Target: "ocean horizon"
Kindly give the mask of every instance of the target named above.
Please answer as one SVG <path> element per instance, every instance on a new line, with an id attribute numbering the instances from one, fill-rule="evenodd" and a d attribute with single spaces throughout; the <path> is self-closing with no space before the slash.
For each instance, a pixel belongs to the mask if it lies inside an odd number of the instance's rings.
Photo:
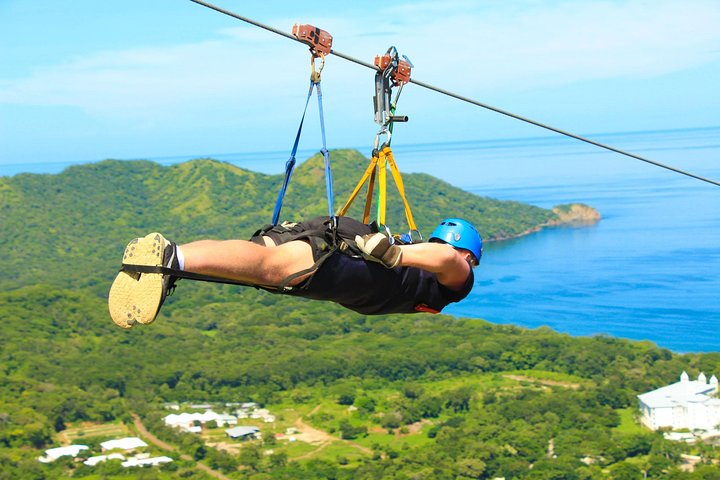
<path id="1" fill-rule="evenodd" d="M 618 155 L 594 146 L 560 135 L 539 136 L 406 144 L 394 142 L 392 147 L 403 171 L 427 173 L 448 181 L 457 187 L 473 186 L 474 176 L 453 177 L 443 168 L 438 168 L 437 155 L 447 153 L 454 157 L 463 152 L 467 155 L 477 154 L 480 158 L 497 160 L 511 158 L 522 163 L 525 168 L 529 166 L 527 159 L 543 159 L 573 155 Z M 108 157 L 95 159 L 81 159 L 77 161 L 0 163 L 0 176 L 11 176 L 24 173 L 45 174 L 56 174 L 71 166 L 95 163 L 110 159 L 131 161 L 136 160 L 147 160 L 166 166 L 177 164 L 196 159 L 208 158 L 233 164 L 239 167 L 267 174 L 282 174 L 290 153 L 290 148 L 281 150 L 225 153 L 199 153 L 183 155 L 153 156 L 141 156 L 129 158 Z M 625 148 L 632 153 L 638 153 L 634 148 L 641 144 L 643 153 L 675 151 L 679 148 L 686 150 L 697 150 L 717 149 L 720 144 L 720 126 L 694 128 L 589 134 L 584 136 L 609 146 Z M 302 142 L 296 156 L 298 164 L 318 153 L 319 148 L 302 148 Z M 654 139 L 681 138 L 686 142 L 682 145 L 646 145 Z M 329 146 L 329 149 L 356 149 L 369 158 L 372 149 L 370 145 L 357 146 Z M 492 170 L 484 172 L 493 178 L 500 173 L 505 173 L 508 166 L 495 164 Z M 517 177 L 518 168 L 512 168 L 510 178 Z M 708 145 L 707 138 L 712 137 L 714 141 Z M 694 165 L 702 169 L 707 165 Z M 622 162 L 634 162 L 627 158 Z"/>
<path id="2" fill-rule="evenodd" d="M 720 188 L 562 136 L 403 145 L 392 145 L 401 172 L 424 172 L 475 194 L 501 199 L 518 201 L 547 208 L 566 203 L 585 203 L 599 210 L 603 220 L 593 226 L 553 228 L 508 241 L 487 243 L 473 292 L 465 301 L 449 306 L 444 312 L 461 317 L 481 318 L 496 324 L 512 324 L 529 328 L 545 326 L 574 336 L 603 335 L 655 343 L 676 352 L 720 352 Z M 591 135 L 594 140 L 716 180 L 720 179 L 720 127 Z M 197 158 L 212 158 L 266 174 L 281 174 L 289 152 L 278 151 L 146 158 L 166 166 Z M 73 164 L 94 162 L 53 162 L 21 165 L 0 165 L 0 175 L 58 173 Z M 317 152 L 307 148 L 296 155 L 301 161 Z"/>

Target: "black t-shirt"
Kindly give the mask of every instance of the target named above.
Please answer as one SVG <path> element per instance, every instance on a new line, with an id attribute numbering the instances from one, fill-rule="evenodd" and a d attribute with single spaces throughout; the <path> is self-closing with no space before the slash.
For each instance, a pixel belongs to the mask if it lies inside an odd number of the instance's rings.
<path id="1" fill-rule="evenodd" d="M 463 287 L 457 291 L 451 290 L 439 283 L 434 273 L 414 267 L 396 267 L 390 270 L 381 264 L 336 251 L 328 257 L 314 274 L 300 285 L 287 293 L 292 295 L 319 300 L 332 301 L 359 313 L 368 315 L 398 313 L 430 312 L 437 313 L 450 303 L 459 301 L 465 298 L 473 288 L 474 278 L 472 267 Z M 372 231 L 369 226 L 350 218 L 340 216 L 339 231 L 341 235 L 347 233 L 346 238 L 354 238 L 355 234 L 363 235 Z M 313 221 L 298 224 L 293 231 L 315 228 L 322 219 L 314 219 Z M 317 245 L 323 243 L 310 240 L 316 259 L 322 254 Z M 289 237 L 277 236 L 270 234 L 277 244 L 292 239 Z"/>
<path id="2" fill-rule="evenodd" d="M 398 313 L 430 312 L 437 313 L 450 303 L 464 299 L 472 289 L 474 281 L 472 268 L 463 287 L 457 291 L 451 290 L 439 283 L 435 274 L 415 267 L 397 267 L 389 269 L 380 264 L 340 253 L 335 253 L 328 258 L 300 289 L 289 293 L 312 299 L 333 301 L 359 313 L 368 315 Z"/>

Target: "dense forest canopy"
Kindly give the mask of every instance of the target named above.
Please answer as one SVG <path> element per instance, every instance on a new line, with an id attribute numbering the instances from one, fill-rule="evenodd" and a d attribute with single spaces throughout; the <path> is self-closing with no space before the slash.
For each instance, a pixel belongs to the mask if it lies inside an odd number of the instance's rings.
<path id="1" fill-rule="evenodd" d="M 332 305 L 268 294 L 249 288 L 195 283 L 182 279 L 155 324 L 125 331 L 114 326 L 107 315 L 106 296 L 126 241 L 155 229 L 183 242 L 199 238 L 245 238 L 270 218 L 280 176 L 261 175 L 211 160 L 199 160 L 166 168 L 150 162 L 109 161 L 70 168 L 58 175 L 21 175 L 0 179 L 1 245 L 0 276 L 0 478 L 128 477 L 109 466 L 94 471 L 68 461 L 44 466 L 35 460 L 44 448 L 59 445 L 59 435 L 73 424 L 132 423 L 131 412 L 140 414 L 152 431 L 193 457 L 156 472 L 152 478 L 210 478 L 193 468 L 193 460 L 202 460 L 233 478 L 395 478 L 399 479 L 540 478 L 719 478 L 712 464 L 684 474 L 677 468 L 687 447 L 665 441 L 661 436 L 633 425 L 634 395 L 677 380 L 679 373 L 720 372 L 720 354 L 678 355 L 647 342 L 633 342 L 606 337 L 574 338 L 543 328 L 533 330 L 441 315 L 365 317 Z M 360 448 L 304 459 L 270 439 L 244 446 L 237 457 L 204 445 L 197 437 L 179 434 L 162 426 L 162 403 L 172 401 L 249 402 L 303 413 L 306 422 Z M 475 196 L 424 174 L 406 175 L 405 182 L 420 227 L 426 234 L 441 217 L 459 212 L 476 224 L 487 239 L 519 235 L 557 218 L 550 210 Z M 298 167 L 282 213 L 288 220 L 325 213 L 321 156 L 316 156 Z M 333 151 L 337 197 L 344 200 L 368 161 L 355 151 Z M 389 218 L 399 226 L 404 220 L 400 199 L 391 196 Z M 693 447 L 708 462 L 718 455 L 711 447 Z"/>

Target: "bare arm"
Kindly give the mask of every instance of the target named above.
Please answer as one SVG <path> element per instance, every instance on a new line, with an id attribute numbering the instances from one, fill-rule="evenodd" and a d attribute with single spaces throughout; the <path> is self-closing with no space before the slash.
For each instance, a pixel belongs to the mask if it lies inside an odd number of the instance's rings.
<path id="1" fill-rule="evenodd" d="M 436 243 L 419 243 L 421 244 L 403 245 L 399 246 L 402 252 L 400 259 L 400 265 L 420 268 L 435 273 L 439 283 L 452 290 L 459 290 L 464 284 L 470 272 L 471 268 L 468 262 L 463 255 L 448 244 Z"/>

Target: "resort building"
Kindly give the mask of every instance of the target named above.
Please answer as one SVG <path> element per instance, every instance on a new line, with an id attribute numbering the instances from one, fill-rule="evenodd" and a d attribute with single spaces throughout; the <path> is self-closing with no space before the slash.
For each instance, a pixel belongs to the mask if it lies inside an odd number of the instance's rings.
<path id="1" fill-rule="evenodd" d="M 253 438 L 260 438 L 260 429 L 256 427 L 252 426 L 239 426 L 229 429 L 225 430 L 226 434 L 233 439 L 240 439 L 245 440 Z"/>
<path id="2" fill-rule="evenodd" d="M 124 455 L 117 453 L 113 453 L 108 455 L 102 455 L 89 457 L 88 459 L 83 462 L 86 465 L 91 466 L 95 466 L 100 463 L 102 463 L 108 460 L 116 460 L 125 461 L 126 459 Z"/>
<path id="3" fill-rule="evenodd" d="M 103 452 L 117 449 L 122 450 L 134 450 L 132 449 L 147 447 L 147 443 L 139 438 L 135 437 L 125 437 L 127 438 L 116 439 L 107 441 L 100 444 L 100 446 Z"/>
<path id="4" fill-rule="evenodd" d="M 237 425 L 237 417 L 226 413 L 220 414 L 216 413 L 211 410 L 208 410 L 202 413 L 192 413 L 170 414 L 164 417 L 165 424 L 171 427 L 177 428 L 194 433 L 198 433 L 202 430 L 200 426 L 214 420 L 218 426 L 228 426 Z"/>
<path id="5" fill-rule="evenodd" d="M 53 462 L 59 458 L 65 456 L 69 456 L 74 458 L 78 456 L 81 451 L 87 450 L 90 448 L 85 445 L 69 445 L 69 446 L 53 448 L 45 451 L 45 455 L 37 460 L 43 463 L 48 463 Z"/>
<path id="6" fill-rule="evenodd" d="M 703 430 L 708 431 L 717 429 L 720 424 L 720 398 L 717 398 L 718 386 L 718 380 L 714 374 L 708 381 L 704 374 L 700 373 L 697 380 L 691 381 L 687 373 L 682 371 L 680 381 L 638 396 L 642 424 L 653 430 L 665 427 L 675 429 Z"/>
<path id="7" fill-rule="evenodd" d="M 126 468 L 131 467 L 157 466 L 161 464 L 173 462 L 172 458 L 165 456 L 159 456 L 161 457 L 143 458 L 139 458 L 137 457 L 129 459 L 121 463 L 122 466 Z"/>

